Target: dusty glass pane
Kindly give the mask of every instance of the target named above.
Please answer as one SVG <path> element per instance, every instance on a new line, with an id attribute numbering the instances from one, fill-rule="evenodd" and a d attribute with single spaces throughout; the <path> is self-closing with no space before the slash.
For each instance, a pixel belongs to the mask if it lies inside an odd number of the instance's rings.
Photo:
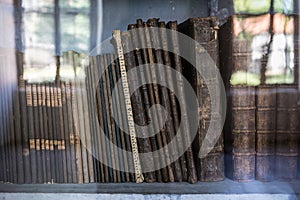
<path id="1" fill-rule="evenodd" d="M 22 8 L 23 6 L 25 8 L 25 12 L 33 11 L 42 12 L 53 12 L 54 10 L 54 0 L 24 0 L 26 1 L 22 1 Z"/>
<path id="2" fill-rule="evenodd" d="M 89 21 L 89 15 L 78 13 L 71 14 L 67 13 L 63 13 L 60 15 L 61 25 L 61 51 L 64 52 L 69 50 L 73 50 L 81 52 L 87 52 L 89 49 L 90 28 Z"/>

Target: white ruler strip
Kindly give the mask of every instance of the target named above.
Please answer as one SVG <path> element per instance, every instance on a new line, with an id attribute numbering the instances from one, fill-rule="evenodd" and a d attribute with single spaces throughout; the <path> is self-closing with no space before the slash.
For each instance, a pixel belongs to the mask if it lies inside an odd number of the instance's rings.
<path id="1" fill-rule="evenodd" d="M 125 101 L 126 110 L 130 136 L 131 143 L 133 156 L 134 166 L 136 178 L 136 182 L 139 183 L 143 182 L 144 178 L 142 173 L 138 149 L 136 135 L 133 116 L 132 108 L 131 104 L 130 95 L 127 77 L 125 62 L 124 58 L 124 54 L 121 42 L 121 32 L 120 30 L 116 30 L 114 31 L 113 32 L 113 36 L 115 40 L 117 49 L 117 53 L 118 55 L 121 74 L 121 77 L 124 95 Z"/>

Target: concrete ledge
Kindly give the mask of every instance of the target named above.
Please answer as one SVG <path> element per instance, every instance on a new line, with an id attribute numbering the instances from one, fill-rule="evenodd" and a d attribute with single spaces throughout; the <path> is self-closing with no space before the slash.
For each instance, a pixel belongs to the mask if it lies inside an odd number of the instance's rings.
<path id="1" fill-rule="evenodd" d="M 211 182 L 207 183 L 199 182 L 195 184 L 183 183 L 143 183 L 139 184 L 133 183 L 110 183 L 106 184 L 102 183 L 84 184 L 0 184 L 0 192 L 5 193 L 72 193 L 91 194 L 95 193 L 112 194 L 180 194 L 293 194 L 300 194 L 300 181 L 288 182 L 280 182 L 276 181 L 272 182 L 262 182 L 256 181 L 243 183 L 235 182 L 228 179 L 220 182 Z"/>
<path id="2" fill-rule="evenodd" d="M 16 200 L 14 199 L 22 200 L 63 200 L 91 200 L 95 199 L 96 200 L 123 200 L 127 199 L 134 200 L 157 200 L 155 199 L 164 200 L 208 200 L 206 199 L 213 200 L 249 200 L 247 199 L 256 200 L 294 200 L 298 199 L 296 195 L 286 194 L 222 194 L 197 194 L 177 195 L 157 194 L 153 195 L 133 194 L 69 194 L 63 193 L 59 194 L 47 193 L 0 193 L 0 200 Z"/>

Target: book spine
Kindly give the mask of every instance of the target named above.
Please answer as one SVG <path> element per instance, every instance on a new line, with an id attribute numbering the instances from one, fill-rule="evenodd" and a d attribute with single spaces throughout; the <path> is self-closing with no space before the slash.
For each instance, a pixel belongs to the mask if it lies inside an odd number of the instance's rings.
<path id="1" fill-rule="evenodd" d="M 114 128 L 112 125 L 111 110 L 109 99 L 110 98 L 109 87 L 109 82 L 108 75 L 107 71 L 104 71 L 102 77 L 103 75 L 103 80 L 102 85 L 103 83 L 105 108 L 106 114 L 105 112 L 106 117 L 107 133 L 107 135 L 110 141 L 114 142 L 115 137 L 115 133 L 113 132 Z M 117 156 L 112 145 L 108 144 L 107 146 L 109 147 L 109 159 L 111 164 L 110 175 L 110 182 L 117 182 L 117 177 L 116 170 L 115 170 L 117 167 L 117 159 L 116 161 Z M 102 55 L 103 62 L 102 69 L 105 69 L 109 64 L 107 59 L 107 55 Z"/>
<path id="2" fill-rule="evenodd" d="M 47 83 L 45 83 L 41 86 L 41 90 L 42 106 L 42 115 L 44 131 L 44 135 L 42 145 L 42 149 L 44 150 L 45 168 L 44 167 L 45 177 L 44 182 L 48 184 L 51 180 L 51 165 L 50 156 L 49 137 L 48 120 L 47 105 L 48 107 L 47 91 Z"/>
<path id="3" fill-rule="evenodd" d="M 211 76 L 205 79 L 198 73 L 194 67 L 189 64 L 185 64 L 185 68 L 184 73 L 192 85 L 199 101 L 199 108 L 198 112 L 200 117 L 199 122 L 199 128 L 196 139 L 193 144 L 194 151 L 198 153 L 208 130 L 209 124 L 221 117 L 221 113 L 211 113 L 211 99 L 208 87 L 212 88 L 216 87 L 214 84 L 216 77 L 213 73 L 213 69 L 207 69 L 211 71 Z M 217 31 L 213 25 L 215 18 L 191 18 L 180 25 L 180 31 L 190 36 L 204 48 L 216 65 L 219 68 L 219 57 L 218 36 Z M 199 174 L 199 181 L 219 181 L 224 179 L 224 158 L 223 134 L 221 134 L 219 139 L 210 153 L 205 158 L 197 159 L 196 161 Z M 193 48 L 191 52 L 197 66 L 206 66 L 205 62 L 209 62 L 209 60 L 199 60 L 197 54 L 201 54 L 201 52 L 197 52 L 197 44 L 191 44 Z M 218 88 L 213 89 L 217 92 Z"/>
<path id="4" fill-rule="evenodd" d="M 38 90 L 39 84 L 32 84 L 32 88 L 33 106 L 34 124 L 34 136 L 33 141 L 35 144 L 36 153 L 37 165 L 37 183 L 42 183 L 44 182 L 43 177 L 42 157 L 41 151 L 41 147 L 40 143 L 41 139 L 41 126 L 40 128 L 41 123 L 40 122 L 41 120 L 39 116 L 39 107 L 40 107 L 38 103 Z"/>
<path id="5" fill-rule="evenodd" d="M 117 98 L 120 111 L 120 118 L 121 116 L 120 122 L 121 122 L 123 127 L 127 129 L 124 130 L 129 130 L 126 118 L 127 118 L 126 113 L 121 111 L 121 108 L 125 108 L 125 105 L 123 100 L 124 98 L 124 94 L 123 92 L 124 90 L 121 84 L 120 86 L 121 89 L 120 89 L 118 94 L 119 98 Z M 126 174 L 125 172 L 126 180 L 127 182 L 132 181 L 133 183 L 134 179 L 133 174 L 128 172 L 134 170 L 131 168 L 133 165 L 132 160 L 131 160 L 128 158 L 126 152 L 124 155 L 125 169 L 127 172 Z M 123 132 L 122 136 L 123 140 L 123 148 L 127 150 L 125 151 L 132 151 L 131 148 L 130 142 L 129 135 L 124 132 Z M 119 63 L 119 61 L 117 58 L 116 63 L 116 80 L 117 80 L 121 79 L 121 75 Z"/>
<path id="6" fill-rule="evenodd" d="M 59 78 L 60 70 L 60 58 L 59 56 L 55 56 L 56 64 L 56 73 L 55 80 L 52 84 L 53 98 L 53 103 L 52 108 L 54 112 L 54 142 L 53 140 L 54 146 L 54 150 L 56 162 L 56 169 L 57 171 L 56 176 L 57 174 L 56 181 L 58 183 L 64 183 L 65 175 L 64 171 L 63 170 L 64 163 L 63 156 L 61 149 L 62 131 L 62 124 L 61 113 L 60 100 L 61 98 L 59 90 L 60 76 Z"/>
<path id="7" fill-rule="evenodd" d="M 122 147 L 122 143 L 121 138 L 122 138 L 121 133 L 121 131 L 115 122 L 119 117 L 119 113 L 120 113 L 118 106 L 117 102 L 113 102 L 111 98 L 110 97 L 113 110 L 113 115 L 115 120 L 113 121 L 114 123 L 116 134 L 116 143 L 118 147 Z M 114 54 L 110 54 L 109 56 L 111 65 L 108 70 L 109 74 L 110 86 L 110 93 L 112 94 L 113 89 L 115 88 L 115 84 L 117 83 L 116 78 L 115 72 L 116 68 L 116 57 Z M 120 148 L 119 148 L 117 153 L 119 162 L 119 169 L 118 173 L 120 177 L 119 178 L 118 182 L 123 182 L 125 181 L 125 177 L 124 168 L 125 167 L 124 163 L 124 159 L 123 154 Z M 116 96 L 118 97 L 118 93 Z"/>
<path id="8" fill-rule="evenodd" d="M 20 105 L 21 104 L 20 97 L 20 85 L 19 76 L 16 80 L 18 81 L 18 84 L 14 86 L 12 83 L 11 88 L 13 102 L 11 104 L 11 108 L 13 116 L 14 117 L 12 123 L 13 121 L 15 129 L 14 132 L 14 136 L 12 136 L 12 142 L 14 145 L 14 149 L 16 158 L 14 162 L 13 160 L 13 166 L 15 163 L 16 170 L 15 179 L 15 183 L 24 183 L 24 171 L 23 150 L 22 131 Z"/>
<path id="9" fill-rule="evenodd" d="M 186 102 L 186 98 L 184 89 L 183 84 L 183 80 L 181 75 L 176 75 L 176 79 L 177 87 L 179 94 L 178 99 L 179 97 L 179 101 L 185 106 L 180 107 L 181 117 L 182 122 L 183 124 L 181 132 L 186 134 L 182 137 L 186 140 L 185 143 L 191 144 L 192 142 L 190 138 L 190 134 L 189 129 L 190 129 L 188 113 L 188 106 Z M 174 66 L 175 70 L 176 70 L 182 74 L 185 75 L 184 70 L 185 65 L 186 67 L 186 63 L 184 63 L 180 56 L 180 51 L 182 50 L 179 45 L 180 45 L 177 31 L 181 32 L 180 28 L 177 24 L 177 22 L 168 22 L 167 27 L 173 31 L 171 35 L 172 47 L 174 49 L 174 53 L 173 57 L 174 61 Z M 184 159 L 181 158 L 182 172 L 182 174 L 184 178 L 187 171 L 187 178 L 189 182 L 193 183 L 197 181 L 196 167 L 195 165 L 193 151 L 192 152 L 192 147 L 188 147 L 188 148 L 185 154 L 186 158 L 186 164 L 185 164 Z M 191 54 L 194 50 L 192 47 L 191 51 Z M 180 145 L 181 141 L 177 141 Z"/>
<path id="10" fill-rule="evenodd" d="M 99 138 L 98 140 L 97 135 L 99 132 L 96 126 L 96 122 L 95 120 L 96 118 L 95 113 L 97 113 L 97 111 L 95 107 L 94 100 L 95 95 L 93 85 L 94 83 L 92 75 L 92 70 L 94 70 L 94 65 L 93 58 L 89 56 L 89 65 L 86 69 L 86 87 L 88 104 L 89 112 L 88 110 L 90 120 L 91 136 L 91 143 L 92 147 L 91 147 L 93 158 L 93 162 L 94 174 L 95 182 L 100 182 L 101 177 L 101 169 L 99 164 L 99 160 L 103 159 L 99 157 L 98 146 Z"/>
<path id="11" fill-rule="evenodd" d="M 274 179 L 275 175 L 275 149 L 276 127 L 276 87 L 273 85 L 263 85 L 256 88 L 256 149 L 256 179 L 262 181 L 270 181 Z"/>
<path id="12" fill-rule="evenodd" d="M 75 92 L 76 98 L 76 105 L 77 121 L 78 131 L 75 136 L 79 146 L 80 143 L 81 159 L 81 164 L 83 179 L 83 183 L 89 183 L 89 172 L 88 157 L 88 153 L 86 149 L 87 141 L 85 128 L 84 113 L 84 105 L 83 96 L 82 92 L 83 88 L 81 85 L 82 80 L 77 78 L 74 82 L 74 88 L 73 92 Z M 80 66 L 79 55 L 75 53 L 72 53 L 73 61 L 73 65 L 76 66 Z"/>
<path id="13" fill-rule="evenodd" d="M 61 82 L 60 84 L 61 92 L 61 100 L 62 110 L 62 114 L 63 120 L 62 118 L 63 124 L 63 132 L 62 149 L 64 151 L 64 155 L 63 155 L 66 162 L 65 168 L 64 169 L 66 173 L 67 179 L 66 178 L 66 183 L 71 183 L 73 182 L 71 162 L 70 147 L 69 133 L 69 124 L 68 126 L 69 121 L 68 116 L 67 99 L 66 84 L 65 82 Z"/>
<path id="14" fill-rule="evenodd" d="M 297 85 L 278 85 L 277 90 L 277 104 L 276 137 L 276 178 L 280 180 L 292 180 L 296 179 L 297 174 L 298 150 L 298 144 L 300 131 L 299 122 L 299 109 L 298 100 L 299 96 L 298 89 Z"/>
<path id="15" fill-rule="evenodd" d="M 76 175 L 77 183 L 81 184 L 82 183 L 84 182 L 83 163 L 82 158 L 81 146 L 81 142 L 79 133 L 80 129 L 78 120 L 78 116 L 77 95 L 76 93 L 78 93 L 77 89 L 77 85 L 74 80 L 74 82 L 70 82 L 71 94 L 72 115 L 73 119 L 73 123 L 74 139 L 75 154 L 76 170 Z"/>
<path id="16" fill-rule="evenodd" d="M 227 23 L 222 26 L 219 32 L 220 40 L 220 63 L 221 67 L 220 70 L 225 86 L 227 94 L 227 112 L 224 129 L 224 135 L 226 172 L 227 176 L 234 180 L 241 181 L 249 181 L 255 179 L 255 156 L 256 152 L 255 147 L 256 140 L 255 136 L 256 132 L 255 117 L 256 119 L 255 89 L 252 85 L 247 74 L 249 70 L 249 64 L 251 60 L 251 47 L 249 39 L 241 39 L 235 36 L 232 31 L 235 27 L 237 21 L 236 16 L 233 16 L 228 19 Z M 237 83 L 233 82 L 233 78 L 237 73 L 241 81 Z M 246 72 L 243 74 L 238 74 L 241 71 Z"/>
<path id="17" fill-rule="evenodd" d="M 145 109 L 149 110 L 151 106 L 155 104 L 155 99 L 154 84 L 149 84 L 146 86 L 142 86 L 143 98 Z M 137 30 L 138 38 L 142 45 L 142 46 L 146 46 L 149 40 L 150 36 L 148 31 L 148 25 L 140 19 L 138 19 L 136 24 L 137 28 L 142 28 Z M 158 159 L 154 162 L 156 169 L 156 178 L 158 182 L 161 182 L 163 178 L 167 177 L 167 168 L 159 169 L 158 168 L 159 161 L 165 164 L 166 160 L 165 155 L 169 155 L 166 153 L 163 157 L 162 155 L 157 156 Z M 154 137 L 150 137 L 153 152 L 163 147 L 163 143 L 162 136 L 164 130 L 160 130 Z M 145 48 L 140 50 L 141 52 L 142 61 L 139 61 L 144 64 L 148 64 L 153 62 L 153 58 L 152 49 Z M 153 114 L 152 128 L 153 129 L 149 131 L 159 130 L 158 126 L 159 114 L 155 108 L 152 114 Z M 152 82 L 151 71 L 149 68 L 146 68 L 145 71 L 140 70 L 141 76 L 142 81 L 144 77 L 146 82 Z M 150 122 L 149 116 L 146 115 L 148 122 Z M 136 51 L 137 55 L 140 52 Z M 148 99 L 147 97 L 146 90 L 148 94 Z"/>
<path id="18" fill-rule="evenodd" d="M 165 163 L 165 157 L 163 156 L 158 157 L 158 156 L 153 155 L 154 159 L 153 161 L 156 169 L 156 177 L 158 181 L 163 181 L 161 180 L 167 181 L 168 179 L 168 171 L 166 167 L 165 167 L 160 170 L 159 163 Z M 138 46 L 141 41 L 140 38 L 143 37 L 144 33 L 142 29 L 140 29 L 136 30 L 137 25 L 133 24 L 130 25 L 128 25 L 128 29 L 132 31 L 130 31 L 134 46 Z M 146 120 L 147 118 L 147 123 L 151 124 L 149 117 L 146 112 L 148 110 L 149 110 L 151 105 L 149 96 L 148 95 L 148 90 L 146 85 L 142 85 L 141 88 L 141 92 L 143 100 L 145 110 Z M 135 56 L 137 61 L 136 65 L 138 66 L 143 64 L 147 64 L 147 62 L 145 58 L 143 63 L 143 60 L 141 51 L 139 49 L 135 48 Z M 151 143 L 152 151 L 155 152 L 158 148 L 158 146 L 163 147 L 162 146 L 161 140 L 157 146 L 156 142 L 156 138 L 154 137 L 150 137 L 149 139 Z M 149 126 L 151 129 L 148 131 L 153 132 L 154 131 L 154 127 L 156 127 L 157 123 L 157 114 L 155 111 L 155 117 L 154 117 L 152 126 Z M 146 82 L 146 78 L 145 73 L 146 72 L 141 69 L 139 70 L 141 82 Z M 139 21 L 141 27 L 142 25 L 143 21 Z M 145 41 L 143 39 L 143 45 L 145 45 Z M 155 159 L 155 158 L 159 158 L 160 159 Z"/>
<path id="19" fill-rule="evenodd" d="M 24 172 L 24 183 L 29 183 L 31 182 L 30 167 L 29 145 L 28 130 L 28 122 L 27 111 L 25 87 L 25 82 L 23 77 L 22 74 L 19 78 L 19 94 L 20 102 L 21 122 L 22 142 L 23 152 Z"/>
<path id="20" fill-rule="evenodd" d="M 99 71 L 100 63 L 100 56 L 96 56 L 92 58 L 93 63 L 92 74 L 92 81 L 97 83 L 95 94 L 97 109 L 96 107 L 98 120 L 96 123 L 99 123 L 100 128 L 104 133 L 105 135 L 105 128 L 103 115 L 104 115 L 103 109 L 103 104 L 104 100 L 102 97 L 103 90 L 100 90 L 100 85 L 102 88 L 101 80 L 102 82 L 102 77 L 100 77 L 100 80 L 96 78 L 100 75 Z M 106 151 L 106 141 L 105 141 L 100 138 L 99 137 L 98 142 L 100 142 L 100 144 L 98 144 L 98 157 L 101 159 L 99 160 L 105 162 L 103 163 L 108 163 L 108 161 Z M 110 181 L 108 179 L 109 175 L 108 168 L 107 166 L 100 162 L 99 164 L 101 169 L 101 173 L 100 180 L 102 182 L 106 182 Z M 101 136 L 99 132 L 101 130 L 97 130 L 97 136 Z"/>
<path id="21" fill-rule="evenodd" d="M 138 89 L 132 94 L 131 99 L 132 103 L 133 115 L 135 123 L 141 126 L 147 126 L 147 119 L 146 119 L 144 107 L 142 99 L 142 95 L 140 89 Z M 144 168 L 154 169 L 153 157 L 151 153 L 152 151 L 151 145 L 146 133 L 145 130 L 142 130 L 141 133 L 144 138 L 140 138 L 138 141 L 139 151 L 142 153 L 148 153 L 149 157 L 141 161 L 142 170 Z M 134 52 L 130 51 L 132 48 L 132 38 L 128 32 L 123 32 L 121 38 L 122 36 L 122 45 L 125 53 L 124 58 L 126 65 L 126 70 L 129 70 L 135 67 L 135 63 Z M 133 92 L 132 88 L 138 88 L 139 84 L 138 76 L 136 73 L 131 75 L 128 79 L 129 90 Z M 145 181 L 148 182 L 155 182 L 156 180 L 155 172 L 152 171 L 144 173 Z"/>
<path id="22" fill-rule="evenodd" d="M 55 127 L 53 121 L 55 119 L 53 115 L 52 103 L 53 101 L 52 95 L 53 96 L 51 89 L 52 85 L 49 83 L 47 83 L 46 86 L 46 98 L 47 112 L 48 124 L 47 122 L 48 130 L 48 143 L 47 147 L 49 144 L 50 163 L 50 167 L 51 171 L 50 176 L 51 174 L 51 180 L 49 181 L 53 182 L 56 181 L 56 158 L 54 152 L 54 146 L 53 142 L 54 138 L 54 131 Z"/>
<path id="23" fill-rule="evenodd" d="M 107 96 L 107 108 L 109 120 L 110 129 L 111 131 L 109 135 L 111 141 L 116 145 L 117 145 L 117 134 L 115 123 L 113 116 L 117 116 L 113 114 L 114 112 L 114 105 L 112 104 L 111 91 L 112 85 L 111 81 L 110 72 L 112 67 L 111 62 L 111 58 L 109 54 L 105 54 L 107 55 L 104 55 L 105 59 L 105 65 L 107 68 L 106 72 L 104 74 L 105 79 L 104 81 L 106 86 Z M 117 151 L 113 150 L 115 149 L 111 147 L 112 155 L 111 153 L 113 163 L 114 165 L 113 172 L 114 178 L 114 182 L 119 182 L 120 180 L 120 173 L 116 170 L 119 169 L 120 169 L 120 156 L 119 156 Z"/>
<path id="24" fill-rule="evenodd" d="M 28 130 L 29 142 L 30 156 L 31 174 L 31 183 L 37 183 L 37 172 L 36 153 L 35 142 L 34 137 L 35 139 L 34 132 L 34 125 L 33 108 L 33 104 L 32 89 L 30 84 L 26 84 L 26 103 L 27 107 L 28 125 Z"/>
<path id="25" fill-rule="evenodd" d="M 104 70 L 107 65 L 106 55 L 101 55 L 100 62 L 100 71 L 103 72 L 102 74 L 100 86 L 101 96 L 103 112 L 103 116 L 105 129 L 105 134 L 107 138 L 107 139 L 112 140 L 111 120 L 110 115 L 110 109 L 108 99 L 109 97 L 107 92 L 107 88 L 106 75 Z M 108 176 L 106 181 L 109 182 L 115 182 L 116 178 L 115 165 L 114 153 L 113 148 L 109 142 L 110 141 L 106 141 L 106 152 L 109 152 L 107 156 L 107 160 L 109 164 L 108 169 Z"/>
<path id="26" fill-rule="evenodd" d="M 12 97 L 9 97 L 9 87 L 6 82 L 7 81 L 4 76 L 3 81 L 3 95 L 2 112 L 4 117 L 3 132 L 3 137 L 4 157 L 3 156 L 5 165 L 4 167 L 5 171 L 4 176 L 4 182 L 11 182 L 12 178 L 12 172 L 13 166 L 12 168 L 11 158 L 12 158 L 9 137 L 11 133 L 10 134 L 10 129 L 11 123 L 10 125 L 11 115 L 13 113 L 9 113 L 9 99 Z M 7 71 L 4 71 L 3 68 L 4 64 L 1 63 L 1 70 L 2 68 L 1 74 L 7 75 Z M 6 59 L 6 56 L 3 58 Z"/>
<path id="27" fill-rule="evenodd" d="M 64 89 L 65 91 L 64 85 L 61 81 L 57 81 L 56 83 L 57 87 L 58 105 L 59 117 L 60 125 L 59 123 L 60 129 L 60 139 L 58 143 L 58 148 L 59 148 L 62 161 L 62 166 L 61 170 L 63 171 L 63 183 L 68 183 L 69 181 L 69 170 L 67 169 L 70 169 L 69 163 L 67 159 L 67 151 L 70 149 L 66 149 L 66 138 L 65 136 L 68 130 L 67 129 L 66 115 L 64 99 Z"/>
<path id="28" fill-rule="evenodd" d="M 47 179 L 46 174 L 47 174 L 46 167 L 45 148 L 45 133 L 44 120 L 43 109 L 45 105 L 44 104 L 44 98 L 43 100 L 44 95 L 41 93 L 43 92 L 42 88 L 43 84 L 41 83 L 37 85 L 37 94 L 38 108 L 38 112 L 40 131 L 40 139 L 39 141 L 40 145 L 41 163 L 42 175 L 43 183 L 45 183 L 47 182 L 46 177 Z"/>
<path id="29" fill-rule="evenodd" d="M 255 88 L 251 86 L 241 85 L 237 86 L 233 86 L 230 94 L 232 98 L 230 104 L 231 102 L 232 120 L 231 128 L 232 142 L 232 152 L 231 159 L 229 164 L 231 172 L 230 176 L 233 180 L 240 181 L 249 181 L 255 178 L 255 127 Z"/>
<path id="30" fill-rule="evenodd" d="M 165 125 L 166 144 L 167 146 L 174 136 L 174 131 L 172 113 L 171 109 L 170 100 L 167 88 L 164 86 L 159 86 L 158 88 L 161 95 L 161 104 L 165 107 L 167 114 L 168 112 L 165 124 Z M 156 31 L 156 29 L 150 29 L 150 33 L 152 37 L 151 41 L 153 42 L 153 46 L 155 47 L 154 52 L 157 65 L 158 64 L 163 64 L 163 53 L 161 49 L 161 35 L 160 32 Z M 176 149 L 175 145 L 169 145 L 169 151 L 168 153 L 170 158 L 167 157 L 167 162 L 170 163 L 170 159 L 174 160 L 173 164 L 175 169 L 175 174 L 180 174 L 181 172 L 181 168 L 179 160 L 175 159 L 175 156 L 177 156 Z M 150 19 L 146 22 L 148 23 L 150 27 L 158 27 L 158 19 L 153 18 L 155 19 Z M 158 75 L 157 78 L 159 82 L 162 82 L 164 77 L 166 77 L 165 71 L 163 68 Z M 170 166 L 171 165 L 169 163 L 168 167 L 168 168 L 172 177 L 174 176 Z"/>
<path id="31" fill-rule="evenodd" d="M 173 127 L 174 129 L 173 134 L 171 131 L 171 138 L 174 138 L 174 136 L 179 129 L 180 121 L 180 116 L 177 104 L 177 100 L 174 92 L 170 90 L 169 89 L 170 102 L 173 120 Z M 167 51 L 163 51 L 164 65 L 171 67 L 166 69 L 166 75 L 168 83 L 171 87 L 171 88 L 175 88 L 179 87 L 179 83 L 177 86 L 176 77 L 172 77 L 171 69 L 173 64 L 175 63 L 170 60 L 172 59 L 170 53 Z M 167 49 L 169 45 L 173 44 L 177 41 L 172 41 L 172 38 L 168 38 L 166 32 L 166 24 L 163 22 L 159 22 L 160 31 L 161 37 L 161 41 L 163 49 Z M 180 168 L 179 175 L 183 177 L 188 177 L 187 173 L 186 160 L 185 156 L 183 155 L 184 156 L 180 156 L 179 160 L 180 164 Z M 176 145 L 181 146 L 182 146 L 182 141 L 178 140 L 176 141 Z M 177 25 L 177 22 L 171 22 L 169 23 L 173 23 Z M 176 178 L 178 173 L 176 170 L 176 176 L 174 175 Z M 180 152 L 176 152 L 178 156 L 178 154 Z M 175 180 L 178 181 L 177 177 Z"/>
<path id="32" fill-rule="evenodd" d="M 72 101 L 72 93 L 71 95 L 72 90 L 71 85 L 69 81 L 68 80 L 65 84 L 66 94 L 66 101 L 68 124 L 68 128 L 69 132 L 67 134 L 67 140 L 70 146 L 70 158 L 71 166 L 70 170 L 72 171 L 72 183 L 77 183 L 77 176 L 76 161 L 75 142 L 74 122 L 73 118 Z"/>
<path id="33" fill-rule="evenodd" d="M 10 178 L 9 182 L 13 183 L 17 183 L 18 177 L 18 171 L 17 162 L 16 162 L 18 158 L 16 146 L 16 140 L 18 139 L 15 135 L 20 133 L 19 114 L 19 110 L 18 112 L 16 108 L 17 100 L 15 96 L 15 93 L 17 90 L 13 84 L 8 84 L 7 86 L 7 107 L 8 115 L 4 115 L 8 118 L 8 131 L 7 140 L 8 150 L 9 154 L 7 156 L 9 157 L 10 171 Z M 9 70 L 5 73 L 9 73 L 10 71 Z M 10 102 L 8 99 L 11 99 Z M 22 160 L 21 163 L 19 164 L 22 164 Z M 19 175 L 22 176 L 22 174 Z"/>
<path id="34" fill-rule="evenodd" d="M 85 140 L 86 146 L 82 148 L 86 151 L 87 156 L 88 174 L 88 181 L 89 183 L 93 183 L 95 181 L 94 174 L 93 163 L 93 159 L 92 155 L 90 151 L 92 148 L 91 133 L 90 120 L 88 110 L 88 102 L 86 88 L 86 79 L 83 79 L 80 84 L 81 90 L 80 88 L 81 93 L 83 110 L 82 109 L 83 113 L 82 112 L 83 119 L 85 132 Z M 79 62 L 80 62 L 84 59 L 85 59 L 83 55 L 79 55 Z"/>
<path id="35" fill-rule="evenodd" d="M 210 123 L 216 123 L 221 116 L 221 111 L 216 111 L 219 113 L 211 113 L 212 108 L 211 107 L 212 102 L 208 88 L 209 84 L 211 88 L 217 87 L 214 84 L 217 76 L 211 76 L 212 79 L 208 79 L 207 76 L 205 82 L 203 77 L 197 77 L 197 92 L 199 89 L 199 99 L 200 107 L 199 109 L 201 118 L 200 121 L 200 126 L 199 141 L 201 145 L 207 132 Z M 214 147 L 208 155 L 204 158 L 200 160 L 200 181 L 219 181 L 224 179 L 224 153 L 223 136 L 222 132 L 220 136 Z M 195 37 L 196 41 L 200 42 L 218 68 L 219 68 L 219 57 L 218 34 L 217 30 L 213 26 L 213 18 L 200 18 L 200 20 L 196 22 L 195 32 Z M 203 23 L 209 23 L 209 26 L 204 26 Z M 197 65 L 199 63 L 203 63 L 203 61 L 197 61 Z M 213 91 L 218 91 L 218 88 L 217 88 Z M 211 68 L 211 74 L 213 71 Z"/>
<path id="36" fill-rule="evenodd" d="M 58 136 L 58 130 L 59 126 L 58 125 L 59 121 L 58 121 L 57 102 L 57 97 L 55 85 L 54 83 L 51 83 L 49 84 L 50 88 L 51 116 L 52 122 L 51 120 L 52 126 L 52 137 L 50 142 L 52 142 L 50 144 L 53 150 L 54 172 L 55 171 L 54 175 L 55 175 L 52 181 L 52 182 L 59 183 L 62 177 L 60 168 L 61 162 L 57 146 Z"/>

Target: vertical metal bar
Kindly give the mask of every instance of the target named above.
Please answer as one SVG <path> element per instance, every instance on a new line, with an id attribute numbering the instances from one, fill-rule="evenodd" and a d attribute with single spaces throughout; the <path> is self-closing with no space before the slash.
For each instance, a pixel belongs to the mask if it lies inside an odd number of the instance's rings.
<path id="1" fill-rule="evenodd" d="M 98 32 L 98 11 L 97 13 L 98 5 L 98 1 L 92 0 L 90 0 L 90 11 L 89 15 L 90 21 L 90 40 L 89 51 L 92 51 L 94 47 L 95 48 L 97 44 Z"/>
<path id="2" fill-rule="evenodd" d="M 61 54 L 61 39 L 60 34 L 61 36 L 60 18 L 60 13 L 59 0 L 55 0 L 54 14 L 55 34 L 55 53 L 57 56 Z"/>

